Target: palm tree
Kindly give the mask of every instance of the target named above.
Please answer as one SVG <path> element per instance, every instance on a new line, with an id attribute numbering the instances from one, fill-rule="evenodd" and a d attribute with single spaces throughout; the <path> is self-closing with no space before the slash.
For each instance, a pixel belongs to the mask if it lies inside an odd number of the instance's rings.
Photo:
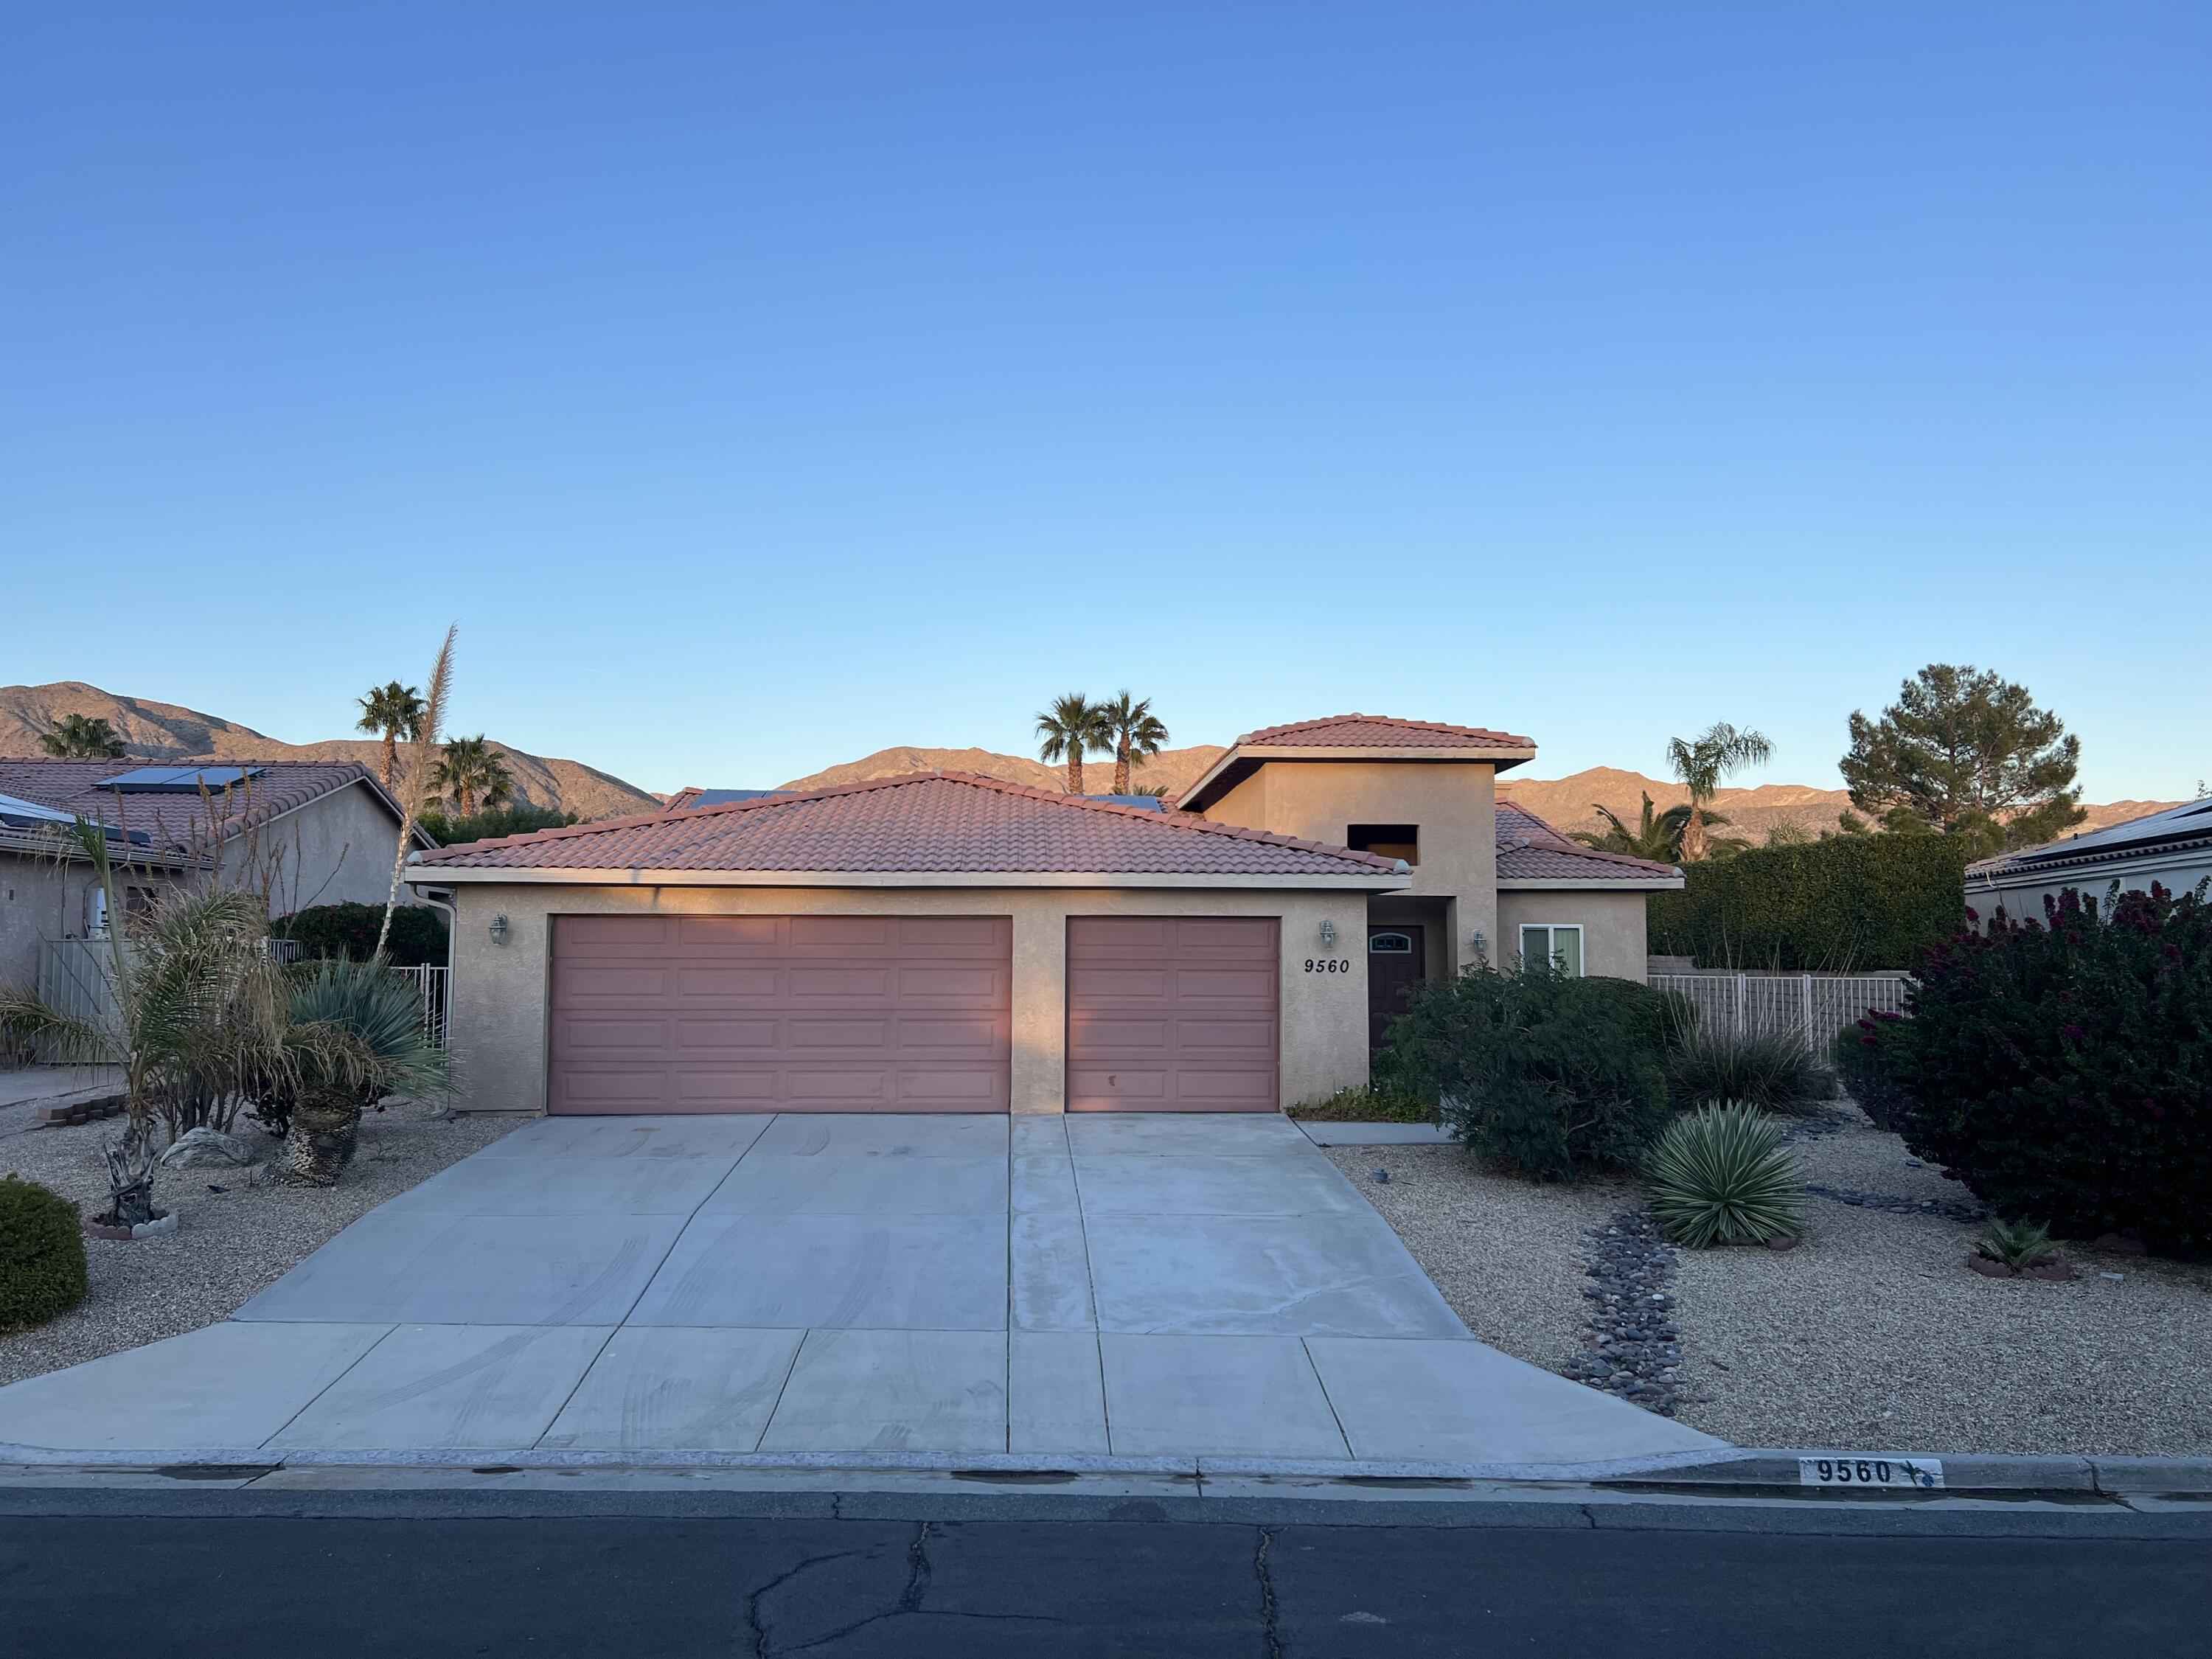
<path id="1" fill-rule="evenodd" d="M 514 792 L 513 781 L 498 753 L 489 748 L 483 733 L 471 737 L 458 737 L 445 743 L 434 781 L 442 795 L 459 807 L 461 817 L 471 816 L 480 805 L 495 808 L 510 799 Z"/>
<path id="2" fill-rule="evenodd" d="M 46 754 L 58 757 L 113 759 L 124 757 L 126 746 L 106 719 L 71 714 L 56 721 L 50 731 L 40 736 L 40 744 Z"/>
<path id="3" fill-rule="evenodd" d="M 1670 739 L 1668 752 L 1669 765 L 1690 793 L 1689 814 L 1683 830 L 1682 852 L 1685 861 L 1702 860 L 1711 851 L 1705 828 L 1709 819 L 1707 808 L 1724 777 L 1743 765 L 1763 764 L 1771 758 L 1773 745 L 1762 734 L 1752 730 L 1739 731 L 1729 723 L 1719 721 L 1694 740 Z"/>
<path id="4" fill-rule="evenodd" d="M 1686 803 L 1656 813 L 1651 796 L 1644 793 L 1639 823 L 1632 830 L 1617 815 L 1600 803 L 1594 808 L 1608 826 L 1601 832 L 1576 831 L 1570 838 L 1594 849 L 1670 864 L 1680 860 L 1683 835 L 1691 811 Z"/>
<path id="5" fill-rule="evenodd" d="M 1115 757 L 1113 793 L 1117 795 L 1131 794 L 1133 763 L 1158 755 L 1169 739 L 1168 729 L 1151 713 L 1149 699 L 1134 700 L 1125 688 L 1113 699 L 1098 707 Z"/>
<path id="6" fill-rule="evenodd" d="M 422 1097 L 449 1085 L 449 1058 L 427 1034 L 418 994 L 380 959 L 366 962 L 338 958 L 320 961 L 297 974 L 285 1009 L 289 1112 L 279 1178 L 291 1185 L 331 1187 L 353 1155 L 362 1112 L 389 1094 Z"/>
<path id="7" fill-rule="evenodd" d="M 1114 740 L 1107 723 L 1104 706 L 1091 703 L 1083 693 L 1073 693 L 1056 697 L 1049 709 L 1036 715 L 1036 733 L 1042 738 L 1039 755 L 1046 763 L 1065 761 L 1067 793 L 1078 795 L 1085 794 L 1084 759 L 1086 751 L 1110 750 Z"/>
<path id="8" fill-rule="evenodd" d="M 379 776 L 385 789 L 390 793 L 394 784 L 398 741 L 415 741 L 418 736 L 425 706 L 416 687 L 404 686 L 395 679 L 357 700 L 362 711 L 356 729 L 381 735 Z"/>

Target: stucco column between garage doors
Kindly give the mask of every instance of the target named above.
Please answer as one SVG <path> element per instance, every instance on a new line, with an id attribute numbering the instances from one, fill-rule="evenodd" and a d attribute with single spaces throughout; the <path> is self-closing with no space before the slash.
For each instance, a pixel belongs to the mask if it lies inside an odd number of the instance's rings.
<path id="1" fill-rule="evenodd" d="M 1010 915 L 1012 921 L 1012 1107 L 1016 1113 L 1058 1113 L 1066 1109 L 1066 924 L 1070 915 L 1273 915 L 1281 921 L 1280 1055 L 1282 1104 L 1314 1099 L 1367 1080 L 1366 895 L 1357 891 L 1015 888 L 862 889 L 459 884 L 448 1030 L 459 1085 L 455 1106 L 466 1110 L 542 1113 L 545 1109 L 551 970 L 550 918 L 556 914 Z M 1346 965 L 1340 972 L 1307 972 L 1306 961 L 1333 956 Z M 489 922 L 502 914 L 509 924 L 505 944 L 490 942 Z M 1335 929 L 1333 951 L 1320 944 L 1324 920 Z"/>

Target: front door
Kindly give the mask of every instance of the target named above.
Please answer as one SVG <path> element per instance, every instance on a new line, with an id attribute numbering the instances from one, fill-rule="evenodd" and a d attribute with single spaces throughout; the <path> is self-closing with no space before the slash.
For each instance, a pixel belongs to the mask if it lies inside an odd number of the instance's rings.
<path id="1" fill-rule="evenodd" d="M 1389 1024 L 1406 1012 L 1405 989 L 1424 979 L 1424 928 L 1419 926 L 1370 926 L 1369 932 L 1369 988 L 1370 1050 L 1382 1048 Z"/>

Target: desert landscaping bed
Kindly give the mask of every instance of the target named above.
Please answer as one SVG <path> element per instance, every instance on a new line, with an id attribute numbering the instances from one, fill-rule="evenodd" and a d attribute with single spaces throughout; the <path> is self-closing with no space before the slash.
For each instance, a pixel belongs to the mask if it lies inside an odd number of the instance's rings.
<path id="1" fill-rule="evenodd" d="M 1679 1387 L 1668 1392 L 1678 1419 L 1739 1444 L 2025 1454 L 2212 1455 L 2212 1416 L 2203 1401 L 2212 1363 L 2212 1267 L 2064 1247 L 2078 1276 L 2069 1283 L 1985 1279 L 1966 1269 L 1978 1226 L 1954 1217 L 1972 1196 L 1910 1158 L 1901 1142 L 1846 1108 L 1791 1137 L 1809 1185 L 1864 1198 L 1936 1206 L 1906 1212 L 1808 1195 L 1802 1242 L 1790 1251 L 1735 1248 L 1676 1251 L 1666 1312 L 1680 1337 Z M 1336 1147 L 1328 1152 L 1387 1218 L 1475 1336 L 1531 1363 L 1563 1373 L 1586 1352 L 1589 1253 L 1614 1218 L 1639 1208 L 1643 1194 L 1632 1182 L 1546 1188 L 1486 1171 L 1457 1146 Z"/>
<path id="2" fill-rule="evenodd" d="M 357 1155 L 337 1188 L 320 1189 L 283 1186 L 269 1179 L 273 1139 L 241 1117 L 234 1132 L 263 1152 L 262 1161 L 245 1169 L 209 1167 L 164 1170 L 156 1179 L 155 1203 L 175 1212 L 181 1224 L 174 1234 L 130 1243 L 86 1239 L 89 1291 L 83 1303 L 42 1326 L 0 1336 L 0 1385 L 196 1329 L 222 1320 L 362 1214 L 507 1133 L 520 1119 L 492 1115 L 447 1115 L 441 1106 L 400 1103 L 363 1118 Z M 107 1177 L 98 1151 L 100 1138 L 119 1134 L 120 1122 L 110 1121 L 15 1135 L 0 1141 L 0 1177 L 10 1173 L 46 1185 L 92 1214 L 107 1201 Z"/>

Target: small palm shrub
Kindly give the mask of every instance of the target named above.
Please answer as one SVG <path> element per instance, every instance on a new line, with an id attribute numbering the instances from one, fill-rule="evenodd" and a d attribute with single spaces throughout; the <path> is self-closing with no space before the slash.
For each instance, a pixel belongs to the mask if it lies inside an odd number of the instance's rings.
<path id="1" fill-rule="evenodd" d="M 333 958 L 314 963 L 299 974 L 289 1000 L 285 1042 L 292 1088 L 284 1151 L 277 1174 L 290 1185 L 332 1186 L 353 1154 L 362 1114 L 389 1093 L 420 1095 L 444 1089 L 452 1079 L 448 1059 L 425 1032 L 420 1001 L 412 988 L 379 963 Z"/>
<path id="2" fill-rule="evenodd" d="M 0 1181 L 0 1334 L 40 1324 L 81 1302 L 87 1292 L 86 1253 L 77 1207 L 47 1188 L 9 1176 Z"/>
<path id="3" fill-rule="evenodd" d="M 1743 1034 L 1720 1024 L 1692 1019 L 1676 1026 L 1668 1060 L 1669 1086 L 1674 1098 L 1686 1101 L 1734 1101 L 1776 1113 L 1796 1114 L 1833 1095 L 1833 1080 L 1811 1052 L 1802 1033 L 1786 1030 Z"/>
<path id="4" fill-rule="evenodd" d="M 1732 1102 L 1708 1104 L 1674 1121 L 1662 1134 L 1645 1164 L 1653 1212 L 1669 1238 L 1691 1248 L 1738 1243 L 1764 1243 L 1792 1236 L 1798 1231 L 1798 1196 L 1802 1174 L 1784 1147 L 1775 1124 L 1752 1105 Z"/>
<path id="5" fill-rule="evenodd" d="M 1992 1218 L 1977 1243 L 1977 1252 L 1984 1259 L 2000 1263 L 2017 1274 L 2050 1258 L 2057 1253 L 2047 1226 Z"/>

